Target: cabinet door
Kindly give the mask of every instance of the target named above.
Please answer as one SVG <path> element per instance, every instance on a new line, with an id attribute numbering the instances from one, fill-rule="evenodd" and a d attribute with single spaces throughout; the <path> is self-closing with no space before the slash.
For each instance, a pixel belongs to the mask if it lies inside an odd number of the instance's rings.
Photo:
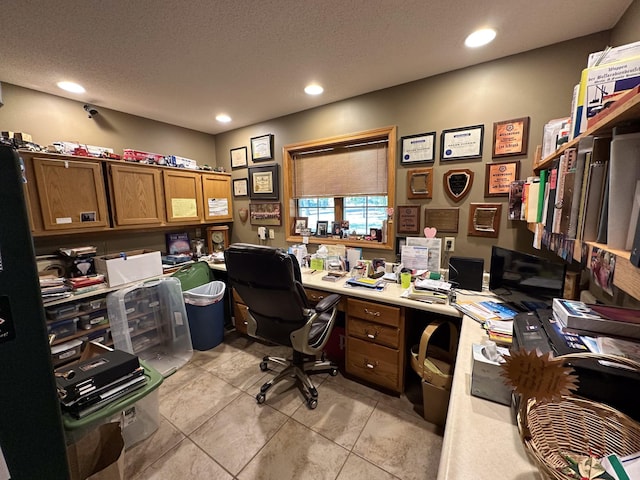
<path id="1" fill-rule="evenodd" d="M 117 164 L 109 165 L 111 193 L 113 201 L 114 221 L 116 226 L 145 225 L 160 225 L 164 223 L 164 209 L 162 189 L 162 173 L 160 169 L 148 166 L 140 166 Z"/>
<path id="2" fill-rule="evenodd" d="M 203 211 L 202 174 L 195 172 L 163 170 L 163 175 L 167 221 L 171 223 L 201 223 L 203 219 Z"/>
<path id="3" fill-rule="evenodd" d="M 219 174 L 202 174 L 204 205 L 204 219 L 207 221 L 233 221 L 232 209 L 231 178 L 229 175 Z"/>
<path id="4" fill-rule="evenodd" d="M 108 227 L 108 214 L 105 187 L 101 163 L 39 158 L 33 158 L 33 163 L 44 230 L 51 231 L 59 231 L 85 229 L 94 229 L 98 227 Z"/>

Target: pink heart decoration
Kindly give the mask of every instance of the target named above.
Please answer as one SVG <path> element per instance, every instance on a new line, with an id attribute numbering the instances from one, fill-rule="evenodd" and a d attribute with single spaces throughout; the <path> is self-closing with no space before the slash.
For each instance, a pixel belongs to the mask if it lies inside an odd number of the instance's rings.
<path id="1" fill-rule="evenodd" d="M 433 227 L 426 227 L 424 230 L 425 237 L 428 238 L 435 238 L 437 231 L 437 229 Z"/>

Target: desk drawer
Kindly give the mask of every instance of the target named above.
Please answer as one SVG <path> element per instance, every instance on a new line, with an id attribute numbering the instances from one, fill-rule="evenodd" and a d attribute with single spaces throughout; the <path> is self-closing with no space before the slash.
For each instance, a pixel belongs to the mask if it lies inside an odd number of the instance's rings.
<path id="1" fill-rule="evenodd" d="M 248 307 L 245 305 L 236 301 L 233 308 L 234 312 L 234 319 L 236 331 L 243 334 L 248 334 L 247 329 Z"/>
<path id="2" fill-rule="evenodd" d="M 348 315 L 351 317 L 356 317 L 374 322 L 396 327 L 400 326 L 400 308 L 349 298 L 348 299 Z"/>
<path id="3" fill-rule="evenodd" d="M 305 291 L 308 301 L 315 305 L 323 299 L 329 296 L 330 294 L 329 292 L 318 290 L 307 288 L 305 288 Z"/>
<path id="4" fill-rule="evenodd" d="M 399 379 L 399 351 L 347 336 L 347 349 L 346 368 L 347 372 L 369 382 L 397 391 L 401 390 Z"/>
<path id="5" fill-rule="evenodd" d="M 349 317 L 347 324 L 347 334 L 354 337 L 357 337 L 366 341 L 388 346 L 394 348 L 399 348 L 399 329 L 397 328 Z"/>

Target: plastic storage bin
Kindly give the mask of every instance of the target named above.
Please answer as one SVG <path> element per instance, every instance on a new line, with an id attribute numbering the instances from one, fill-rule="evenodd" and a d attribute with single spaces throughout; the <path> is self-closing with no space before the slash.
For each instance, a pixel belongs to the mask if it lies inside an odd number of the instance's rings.
<path id="1" fill-rule="evenodd" d="M 138 284 L 110 293 L 107 297 L 107 308 L 114 348 L 134 354 L 165 377 L 173 373 L 189 361 L 193 352 L 186 311 L 179 280 L 175 278 L 166 278 Z"/>
<path id="2" fill-rule="evenodd" d="M 193 348 L 201 351 L 213 348 L 222 342 L 224 335 L 224 303 L 223 299 L 226 285 L 220 281 L 213 281 L 192 289 L 183 292 Z"/>

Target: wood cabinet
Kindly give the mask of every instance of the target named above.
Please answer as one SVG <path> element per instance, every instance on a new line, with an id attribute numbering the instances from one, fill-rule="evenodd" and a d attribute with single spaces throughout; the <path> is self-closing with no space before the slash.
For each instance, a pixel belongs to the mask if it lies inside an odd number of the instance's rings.
<path id="1" fill-rule="evenodd" d="M 351 298 L 347 298 L 346 341 L 346 372 L 366 381 L 397 392 L 402 392 L 404 385 L 404 378 L 405 360 L 404 356 L 405 344 L 405 317 L 403 308 Z"/>
<path id="2" fill-rule="evenodd" d="M 234 322 L 236 330 L 239 333 L 246 335 L 248 334 L 247 329 L 248 307 L 244 303 L 242 299 L 235 289 L 233 289 L 233 306 Z"/>
<path id="3" fill-rule="evenodd" d="M 26 187 L 34 234 L 41 233 L 69 233 L 102 230 L 110 228 L 105 185 L 101 163 L 97 162 L 72 159 L 68 157 L 52 158 L 35 155 L 33 156 L 24 156 L 27 182 Z"/>
<path id="4" fill-rule="evenodd" d="M 201 174 L 197 172 L 178 170 L 163 170 L 163 178 L 167 221 L 170 223 L 200 223 L 203 219 L 203 207 L 202 178 Z"/>
<path id="5" fill-rule="evenodd" d="M 215 173 L 204 173 L 202 176 L 202 183 L 204 207 L 204 219 L 207 222 L 222 221 L 233 221 L 233 216 L 231 186 L 231 176 L 227 174 Z"/>
<path id="6" fill-rule="evenodd" d="M 162 173 L 161 169 L 151 168 L 130 164 L 112 163 L 108 165 L 110 193 L 112 202 L 114 226 L 119 227 L 148 226 L 159 226 L 164 224 L 165 217 Z"/>

